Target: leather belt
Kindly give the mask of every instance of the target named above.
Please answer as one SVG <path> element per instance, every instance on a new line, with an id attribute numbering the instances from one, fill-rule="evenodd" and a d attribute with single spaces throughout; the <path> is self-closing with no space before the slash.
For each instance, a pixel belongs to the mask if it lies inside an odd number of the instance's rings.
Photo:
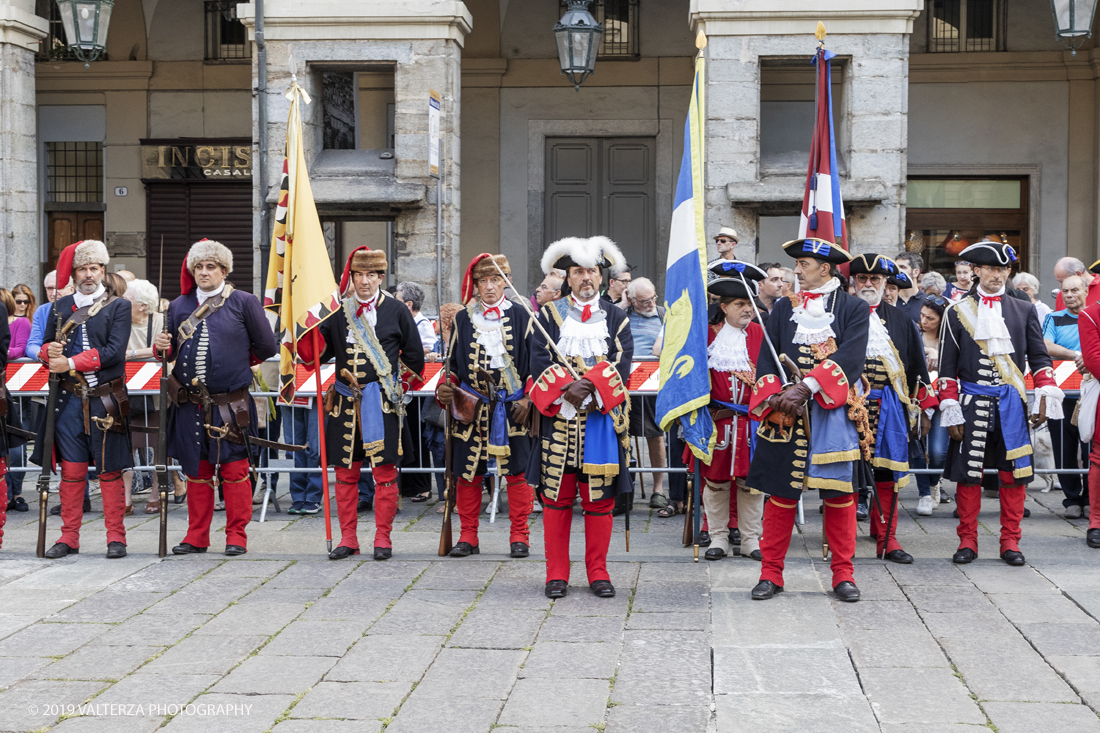
<path id="1" fill-rule="evenodd" d="M 711 414 L 712 416 L 712 420 L 717 421 L 734 417 L 736 413 L 734 411 L 727 408 L 721 408 L 723 409 L 713 410 Z"/>
<path id="2" fill-rule="evenodd" d="M 246 387 L 231 392 L 221 393 L 210 393 L 205 399 L 209 400 L 211 404 L 221 406 L 228 405 L 233 402 L 237 402 L 248 398 L 250 394 L 248 388 Z M 187 401 L 197 405 L 202 406 L 206 404 L 203 394 L 199 391 L 187 390 Z"/>
<path id="3" fill-rule="evenodd" d="M 120 377 L 113 380 L 90 387 L 85 382 L 62 378 L 60 387 L 81 398 L 84 416 L 84 430 L 86 435 L 90 433 L 90 423 L 94 420 L 102 430 L 125 434 L 127 430 L 126 419 L 130 413 L 127 387 L 125 377 Z M 88 401 L 92 396 L 100 399 L 107 414 L 107 418 L 93 418 L 90 414 Z"/>

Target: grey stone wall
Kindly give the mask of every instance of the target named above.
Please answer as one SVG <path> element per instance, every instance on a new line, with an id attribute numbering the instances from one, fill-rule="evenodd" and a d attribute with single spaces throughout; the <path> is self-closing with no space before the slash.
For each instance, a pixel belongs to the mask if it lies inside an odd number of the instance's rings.
<path id="1" fill-rule="evenodd" d="M 38 292 L 39 268 L 35 85 L 34 55 L 32 51 L 10 43 L 0 43 L 0 237 L 0 286 L 10 288 L 17 283 L 26 283 Z"/>

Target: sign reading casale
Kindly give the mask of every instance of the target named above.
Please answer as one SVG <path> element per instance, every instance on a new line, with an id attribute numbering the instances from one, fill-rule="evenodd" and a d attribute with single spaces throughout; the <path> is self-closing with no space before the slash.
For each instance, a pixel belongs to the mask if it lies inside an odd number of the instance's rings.
<path id="1" fill-rule="evenodd" d="M 247 140 L 189 141 L 176 140 L 172 141 L 144 140 L 142 144 L 142 175 L 144 179 L 193 180 L 199 179 L 214 180 L 250 180 L 252 175 L 252 144 Z"/>

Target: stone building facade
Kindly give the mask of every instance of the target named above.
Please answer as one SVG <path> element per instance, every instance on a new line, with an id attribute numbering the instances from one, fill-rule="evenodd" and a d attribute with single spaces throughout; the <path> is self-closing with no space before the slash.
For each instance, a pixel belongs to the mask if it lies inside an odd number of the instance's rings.
<path id="1" fill-rule="evenodd" d="M 291 68 L 314 101 L 305 111 L 307 159 L 334 266 L 358 244 L 388 249 L 396 269 L 392 281 L 422 281 L 434 313 L 437 255 L 443 261 L 443 299 L 455 300 L 463 264 L 482 250 L 509 255 L 519 288 L 537 285 L 539 252 L 557 236 L 601 233 L 617 239 L 638 270 L 661 284 L 698 30 L 708 37 L 706 202 L 707 227 L 733 226 L 741 233 L 740 255 L 759 260 L 781 260 L 780 243 L 795 236 L 812 126 L 814 27 L 823 20 L 834 61 L 834 111 L 841 179 L 853 249 L 893 253 L 905 247 L 921 251 L 934 269 L 949 273 L 955 250 L 983 233 L 1002 233 L 1022 248 L 1026 267 L 1051 288 L 1053 261 L 1068 253 L 1090 262 L 1097 257 L 1100 153 L 1100 54 L 1090 41 L 1073 57 L 1056 38 L 1047 0 L 881 0 L 873 4 L 850 0 L 719 0 L 594 0 L 592 10 L 605 25 L 605 40 L 594 73 L 577 91 L 560 73 L 551 29 L 563 10 L 561 0 L 265 0 L 266 94 L 261 96 L 255 3 L 207 0 L 116 0 L 105 59 L 86 65 L 68 58 L 59 42 L 53 0 L 0 0 L 0 221 L 3 225 L 0 284 L 39 282 L 64 244 L 90 235 L 105 238 L 118 264 L 156 281 L 161 237 L 169 264 L 200 236 L 224 237 L 236 249 L 238 284 L 260 290 L 283 145 Z M 430 91 L 441 98 L 442 247 L 436 241 L 436 181 L 427 172 Z"/>

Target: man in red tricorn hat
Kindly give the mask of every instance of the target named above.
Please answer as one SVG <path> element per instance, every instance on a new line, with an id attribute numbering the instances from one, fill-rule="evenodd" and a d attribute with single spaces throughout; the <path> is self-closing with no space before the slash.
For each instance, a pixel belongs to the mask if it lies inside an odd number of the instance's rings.
<path id="1" fill-rule="evenodd" d="M 328 556 L 335 561 L 361 552 L 357 536 L 358 485 L 363 459 L 370 459 L 376 486 L 374 560 L 386 560 L 392 556 L 391 530 L 398 506 L 397 464 L 403 451 L 412 451 L 411 434 L 404 415 L 401 363 L 417 375 L 423 371 L 425 356 L 418 330 L 408 307 L 380 289 L 388 267 L 385 253 L 362 246 L 353 251 L 346 264 L 340 285 L 341 294 L 352 288 L 352 294 L 343 300 L 342 307 L 318 327 L 326 345 L 320 363 L 336 358 L 336 380 L 325 402 L 325 439 L 327 464 L 335 466 L 337 507 L 341 530 L 341 542 Z M 312 339 L 298 342 L 298 353 L 304 364 L 312 369 L 317 357 Z"/>

